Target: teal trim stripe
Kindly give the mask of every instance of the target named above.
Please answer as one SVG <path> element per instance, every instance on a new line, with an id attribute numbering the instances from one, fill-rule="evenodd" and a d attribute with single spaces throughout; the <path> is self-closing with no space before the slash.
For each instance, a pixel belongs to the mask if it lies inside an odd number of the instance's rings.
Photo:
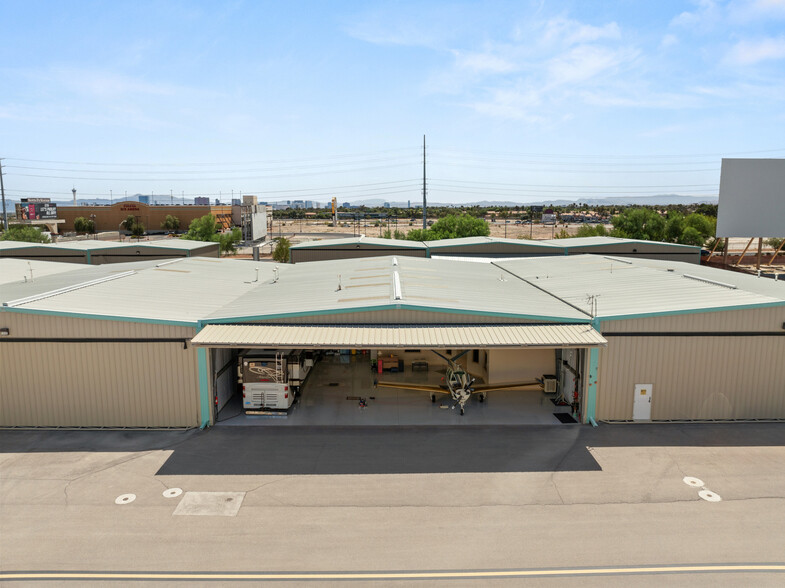
<path id="1" fill-rule="evenodd" d="M 623 315 L 602 316 L 602 321 L 621 320 L 667 316 L 671 316 L 731 311 L 738 310 L 747 310 L 782 307 L 785 307 L 785 300 L 780 301 L 729 306 L 698 308 L 668 311 L 662 311 L 643 313 L 638 313 Z"/>
<path id="2" fill-rule="evenodd" d="M 207 348 L 197 348 L 198 368 L 199 391 L 200 399 L 200 413 L 201 417 L 200 428 L 203 429 L 210 425 L 210 416 L 209 379 L 207 355 Z"/>
<path id="3" fill-rule="evenodd" d="M 589 370 L 588 383 L 585 402 L 583 418 L 583 423 L 590 423 L 594 421 L 596 416 L 596 407 L 599 357 L 599 350 L 595 347 L 589 348 Z M 592 326 L 596 331 L 601 333 L 601 322 L 596 318 L 592 320 Z"/>
<path id="4" fill-rule="evenodd" d="M 39 315 L 86 319 L 95 320 L 102 320 L 122 322 L 192 327 L 197 326 L 197 321 L 177 321 L 119 316 L 88 314 L 70 312 L 42 310 L 17 307 L 12 307 L 0 306 L 0 312 L 12 312 Z"/>

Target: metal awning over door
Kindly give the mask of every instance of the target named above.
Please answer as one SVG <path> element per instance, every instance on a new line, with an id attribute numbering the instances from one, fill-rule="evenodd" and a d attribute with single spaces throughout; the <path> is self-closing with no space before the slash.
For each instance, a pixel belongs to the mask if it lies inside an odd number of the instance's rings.
<path id="1" fill-rule="evenodd" d="M 237 325 L 217 324 L 205 326 L 191 341 L 194 346 L 206 347 L 300 349 L 421 348 L 445 349 L 458 348 L 581 348 L 605 346 L 608 342 L 588 324 L 510 325 L 429 325 L 425 326 L 405 325 L 282 325 L 265 324 Z"/>

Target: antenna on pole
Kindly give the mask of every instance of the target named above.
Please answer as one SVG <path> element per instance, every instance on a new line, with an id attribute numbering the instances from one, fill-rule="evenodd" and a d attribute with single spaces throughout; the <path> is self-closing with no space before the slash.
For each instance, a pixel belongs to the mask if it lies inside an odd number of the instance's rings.
<path id="1" fill-rule="evenodd" d="M 426 137 L 427 136 L 423 135 L 423 185 L 422 189 L 423 201 L 423 230 L 427 229 L 427 213 L 426 190 Z"/>

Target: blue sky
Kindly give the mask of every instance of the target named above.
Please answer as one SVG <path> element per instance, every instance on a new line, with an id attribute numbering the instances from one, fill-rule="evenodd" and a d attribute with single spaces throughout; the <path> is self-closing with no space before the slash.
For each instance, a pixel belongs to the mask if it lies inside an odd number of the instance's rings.
<path id="1" fill-rule="evenodd" d="M 421 201 L 422 136 L 427 134 L 429 201 L 538 200 L 673 193 L 717 196 L 721 157 L 785 157 L 785 0 L 561 2 L 184 2 L 50 2 L 2 0 L 4 30 L 0 40 L 0 154 L 4 163 L 7 197 L 48 196 L 65 200 L 74 186 L 83 198 L 140 193 L 230 196 L 231 192 L 258 194 L 262 200 L 307 199 Z"/>

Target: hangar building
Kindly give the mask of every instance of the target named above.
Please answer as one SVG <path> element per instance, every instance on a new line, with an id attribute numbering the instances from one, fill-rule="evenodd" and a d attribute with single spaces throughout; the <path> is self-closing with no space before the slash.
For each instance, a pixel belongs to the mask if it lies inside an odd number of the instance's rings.
<path id="1" fill-rule="evenodd" d="M 497 258 L 555 256 L 586 254 L 612 255 L 648 259 L 661 259 L 700 264 L 701 247 L 669 243 L 610 237 L 593 237 L 545 240 L 509 239 L 490 237 L 471 237 L 420 242 L 415 241 L 361 237 L 340 239 L 327 239 L 294 244 L 290 249 L 292 263 L 390 255 L 403 255 L 415 257 Z"/>
<path id="2" fill-rule="evenodd" d="M 393 256 L 277 266 L 246 261 L 198 257 L 94 266 L 0 258 L 0 426 L 179 427 L 210 426 L 237 390 L 237 358 L 253 349 L 335 351 L 368 350 L 385 359 L 393 355 L 406 378 L 436 377 L 434 369 L 422 374 L 413 368 L 425 361 L 438 368 L 439 359 L 430 349 L 446 355 L 466 349 L 463 366 L 485 384 L 551 379 L 580 421 L 785 419 L 785 283 L 680 262 L 593 255 L 579 255 L 494 261 L 486 263 Z M 463 422 L 474 422 L 504 396 L 509 419 L 533 409 L 523 400 L 544 391 L 490 393 L 487 404 L 472 403 Z M 345 384 L 333 392 L 343 397 L 375 394 L 371 388 L 353 389 L 354 376 L 346 372 Z M 301 405 L 315 411 L 322 400 L 308 393 L 315 380 L 304 385 Z M 435 405 L 423 425 L 458 416 Z M 414 392 L 402 390 L 383 398 L 379 387 L 379 405 L 398 402 Z M 365 363 L 361 373 L 370 378 L 366 359 L 334 364 L 337 371 Z"/>
<path id="3" fill-rule="evenodd" d="M 7 241 L 0 241 L 0 258 L 12 258 L 97 265 L 109 263 L 120 263 L 143 260 L 160 260 L 185 257 L 220 257 L 219 243 L 186 240 L 182 239 L 163 239 L 151 241 L 115 242 L 89 239 L 76 241 L 64 241 L 48 244 Z"/>

